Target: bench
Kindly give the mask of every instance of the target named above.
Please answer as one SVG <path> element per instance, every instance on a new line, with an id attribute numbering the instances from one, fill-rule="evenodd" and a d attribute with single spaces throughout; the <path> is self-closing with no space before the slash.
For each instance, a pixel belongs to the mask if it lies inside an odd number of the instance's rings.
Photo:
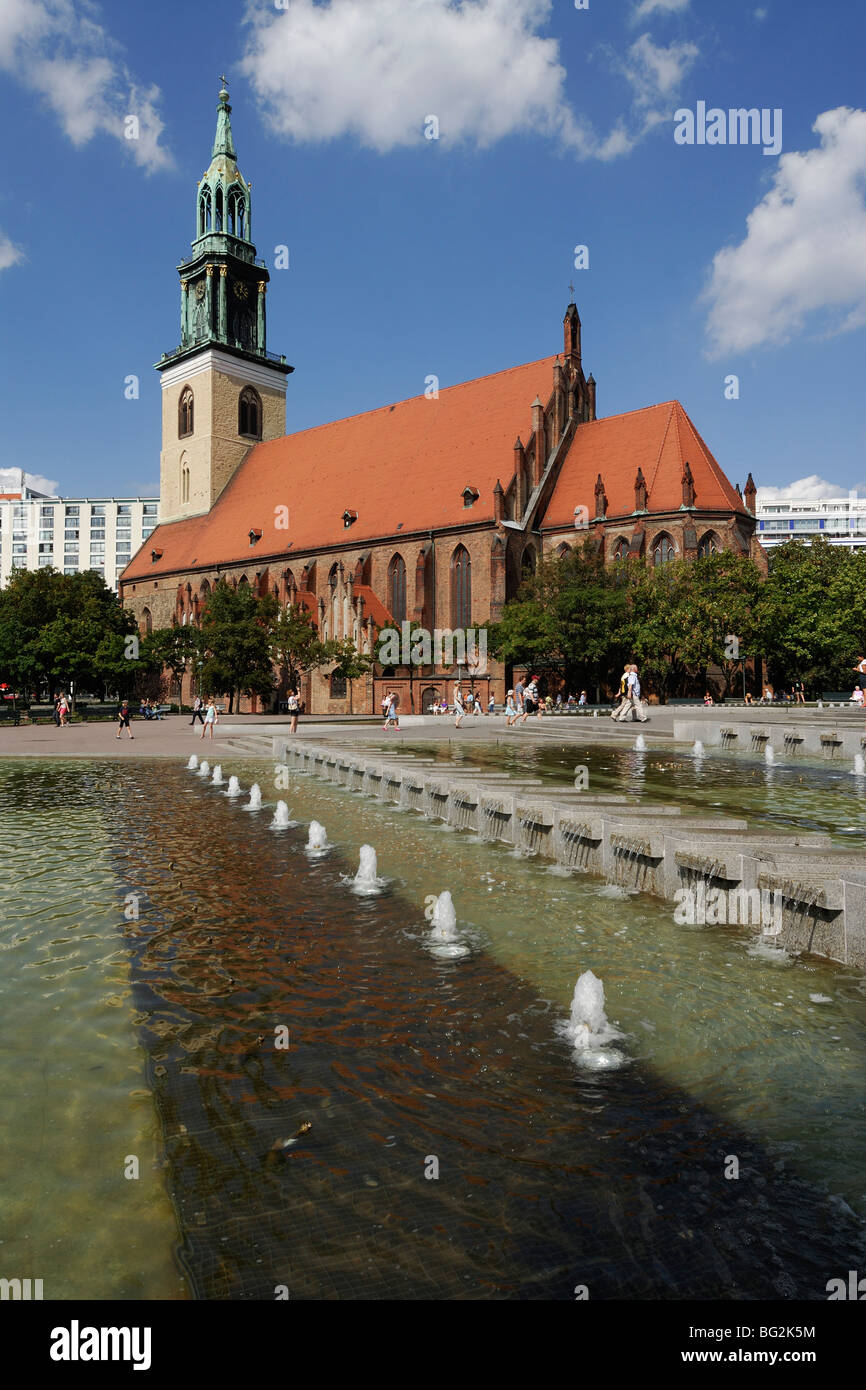
<path id="1" fill-rule="evenodd" d="M 11 723 L 16 727 L 20 725 L 22 713 L 21 709 L 10 707 L 0 707 L 0 721 Z"/>

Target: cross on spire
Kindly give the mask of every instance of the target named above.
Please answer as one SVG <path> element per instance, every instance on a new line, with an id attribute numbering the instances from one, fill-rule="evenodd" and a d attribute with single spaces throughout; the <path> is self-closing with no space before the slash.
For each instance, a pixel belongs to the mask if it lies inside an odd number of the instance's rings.
<path id="1" fill-rule="evenodd" d="M 223 89 L 227 88 L 227 79 L 225 75 L 221 75 L 220 78 L 221 86 Z"/>

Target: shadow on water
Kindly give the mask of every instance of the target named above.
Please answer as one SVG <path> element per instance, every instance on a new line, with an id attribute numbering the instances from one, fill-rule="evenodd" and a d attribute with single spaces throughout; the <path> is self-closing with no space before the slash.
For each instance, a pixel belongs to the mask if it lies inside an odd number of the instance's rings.
<path id="1" fill-rule="evenodd" d="M 579 1284 L 594 1298 L 825 1298 L 826 1281 L 863 1264 L 863 1227 L 842 1203 L 785 1174 L 752 1139 L 639 1062 L 616 1072 L 581 1074 L 555 1028 L 559 1013 L 481 949 L 460 961 L 438 961 L 424 949 L 422 912 L 393 889 L 378 899 L 359 899 L 341 887 L 340 875 L 355 869 L 335 851 L 314 862 L 305 855 L 306 826 L 274 835 L 269 814 L 244 815 L 184 773 L 140 766 L 112 774 L 113 791 L 98 793 L 114 828 L 114 864 L 121 892 L 141 894 L 140 918 L 123 924 L 138 1024 L 164 1134 L 168 1185 L 183 1235 L 179 1255 L 197 1298 L 271 1300 L 282 1286 L 292 1299 L 571 1298 Z M 91 801 L 98 774 L 65 768 L 67 800 Z M 740 1178 L 725 1179 L 726 1156 L 737 1156 Z M 289 1049 L 275 1048 L 274 1029 L 288 1028 Z"/>

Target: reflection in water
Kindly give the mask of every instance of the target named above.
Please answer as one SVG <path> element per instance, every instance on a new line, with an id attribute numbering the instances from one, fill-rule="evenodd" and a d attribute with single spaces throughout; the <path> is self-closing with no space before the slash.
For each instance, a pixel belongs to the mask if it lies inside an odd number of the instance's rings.
<path id="1" fill-rule="evenodd" d="M 811 1149 L 795 1178 L 780 1148 L 760 1144 L 748 1105 L 731 1118 L 728 1057 L 718 1055 L 718 1037 L 733 1009 L 756 1116 L 772 1091 L 781 1053 L 760 1002 L 736 990 L 749 971 L 779 971 L 697 931 L 677 928 L 651 905 L 601 899 L 592 880 L 567 882 L 462 835 L 438 836 L 430 825 L 308 780 L 291 790 L 297 816 L 326 818 L 335 851 L 309 859 L 305 826 L 272 835 L 269 817 L 251 817 L 183 773 L 132 763 L 111 771 L 112 789 L 97 788 L 107 773 L 66 762 L 63 771 L 66 818 L 89 817 L 111 829 L 106 852 L 117 897 L 115 943 L 122 948 L 164 1138 L 167 1182 L 182 1233 L 180 1256 L 197 1297 L 272 1299 L 279 1284 L 297 1298 L 564 1298 L 585 1283 L 592 1297 L 825 1297 L 826 1280 L 862 1263 L 861 1227 L 842 1205 L 821 1195 L 827 1176 Z M 615 1072 L 583 1072 L 559 1028 L 576 974 L 594 965 L 608 985 L 608 1005 L 633 1063 Z M 457 961 L 438 959 L 425 950 L 424 902 L 432 882 L 460 883 L 461 920 L 485 946 Z M 661 1046 L 690 1059 L 709 1041 L 698 1030 L 707 1009 L 712 1020 L 716 1107 L 705 1066 L 700 1097 L 655 1065 L 653 1028 L 676 1033 Z M 38 811 L 28 827 L 34 854 L 58 804 L 55 776 L 43 763 L 20 786 L 10 773 L 4 787 L 12 810 L 26 795 Z M 387 850 L 388 895 L 357 898 L 342 884 L 367 836 Z M 862 1146 L 862 1120 L 842 1091 L 824 1096 L 828 1146 Z M 809 1006 L 846 1047 L 845 1008 L 829 970 L 809 977 L 834 1003 Z M 70 1026 L 77 1037 L 97 1005 L 92 982 L 82 987 Z M 127 894 L 140 895 L 140 916 L 117 929 Z M 91 1105 L 88 1143 L 103 1143 L 102 1115 Z M 91 1227 L 109 1220 L 92 1191 Z M 793 1135 L 798 1124 L 784 1081 L 781 1092 Z M 53 1204 L 46 1219 L 63 1236 L 63 1213 Z M 723 1176 L 728 1155 L 739 1158 L 740 1179 Z M 42 887 L 47 911 L 57 885 Z M 792 1014 L 802 1022 L 799 987 Z M 121 1054 L 134 1067 L 135 1043 Z M 752 1064 L 763 1049 L 762 1076 Z"/>

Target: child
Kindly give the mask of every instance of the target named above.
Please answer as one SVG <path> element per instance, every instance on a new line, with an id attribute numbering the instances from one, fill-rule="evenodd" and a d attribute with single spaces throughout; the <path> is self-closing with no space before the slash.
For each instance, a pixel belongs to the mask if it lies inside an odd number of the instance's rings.
<path id="1" fill-rule="evenodd" d="M 514 725 L 518 717 L 518 710 L 515 702 L 514 691 L 508 690 L 506 698 L 505 710 L 507 727 L 510 727 Z"/>
<path id="2" fill-rule="evenodd" d="M 119 741 L 124 726 L 129 734 L 130 739 L 134 738 L 131 732 L 130 723 L 130 713 L 127 700 L 123 700 L 118 713 L 118 729 L 116 737 Z"/>

